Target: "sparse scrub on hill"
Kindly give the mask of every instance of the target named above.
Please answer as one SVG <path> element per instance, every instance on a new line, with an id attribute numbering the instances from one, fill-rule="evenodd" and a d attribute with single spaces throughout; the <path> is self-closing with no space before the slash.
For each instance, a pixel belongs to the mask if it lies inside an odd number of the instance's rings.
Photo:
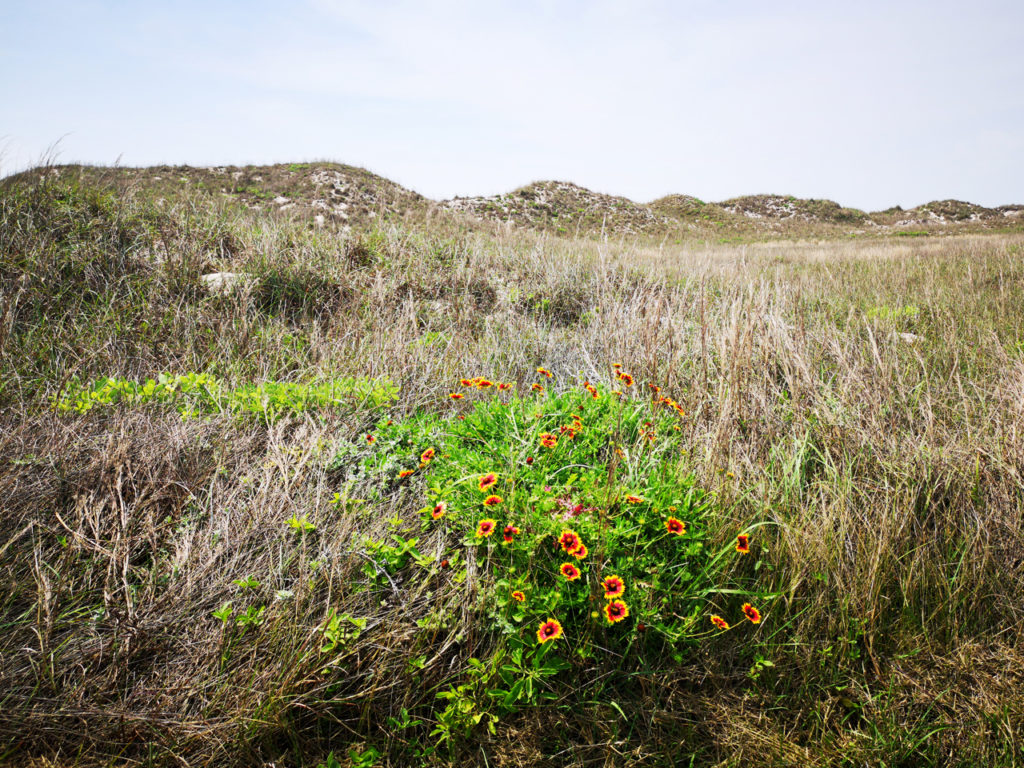
<path id="1" fill-rule="evenodd" d="M 645 236 L 679 244 L 685 241 L 736 243 L 792 238 L 888 237 L 908 230 L 928 236 L 981 232 L 1020 232 L 1024 221 L 1024 205 L 1007 205 L 991 208 L 954 200 L 935 201 L 905 210 L 898 206 L 870 214 L 826 200 L 779 195 L 749 195 L 715 203 L 682 194 L 671 194 L 646 204 L 557 181 L 536 182 L 505 194 L 433 201 L 364 169 L 331 162 L 312 162 L 261 166 L 111 168 L 71 165 L 29 170 L 7 180 L 7 185 L 59 181 L 142 198 L 161 208 L 191 206 L 280 223 L 350 233 L 391 226 L 420 227 L 428 223 L 431 231 L 472 232 L 488 235 L 512 230 L 542 232 L 564 239 L 593 239 L 617 241 Z M 220 225 L 220 217 L 203 216 L 209 224 Z M 198 240 L 198 222 L 190 222 L 194 240 Z"/>
<path id="2" fill-rule="evenodd" d="M 1024 240 L 1012 235 L 817 243 L 780 242 L 725 246 L 640 240 L 603 243 L 522 232 L 475 233 L 445 222 L 352 232 L 181 199 L 167 202 L 55 180 L 39 186 L 6 184 L 0 191 L 0 756 L 12 765 L 318 765 L 332 752 L 343 766 L 378 757 L 385 764 L 833 765 L 1019 765 L 1024 717 L 1024 533 Z M 239 290 L 211 292 L 200 278 L 218 270 L 248 276 Z M 589 550 L 583 559 L 558 543 L 565 527 Z M 483 375 L 509 389 L 462 387 L 459 379 Z M 619 575 L 626 592 L 608 599 L 598 586 Z M 557 619 L 562 636 L 538 643 L 546 620 Z M 623 619 L 601 613 L 617 598 L 629 609 Z M 762 612 L 756 625 L 742 615 L 745 602 Z M 716 631 L 711 614 L 734 626 Z"/>

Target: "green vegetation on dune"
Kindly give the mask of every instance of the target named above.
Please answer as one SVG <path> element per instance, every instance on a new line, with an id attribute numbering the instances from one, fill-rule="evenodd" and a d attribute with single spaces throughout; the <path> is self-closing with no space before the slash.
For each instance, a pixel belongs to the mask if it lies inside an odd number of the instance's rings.
<path id="1" fill-rule="evenodd" d="M 346 229 L 219 203 L 196 189 L 160 201 L 140 191 L 51 175 L 42 184 L 4 182 L 0 197 L 0 761 L 27 766 L 188 765 L 858 765 L 1019 766 L 1023 735 L 1024 435 L 1020 428 L 1024 347 L 1024 241 L 1016 234 L 811 241 L 592 239 L 467 227 L 453 219 L 388 219 Z M 211 288 L 208 273 L 242 276 L 233 289 Z M 690 215 L 710 207 L 692 199 L 665 199 Z M 279 178 L 322 170 L 295 164 Z"/>
<path id="2" fill-rule="evenodd" d="M 489 234 L 513 228 L 571 239 L 616 239 L 642 237 L 675 241 L 712 242 L 768 241 L 779 238 L 902 237 L 904 232 L 926 236 L 983 232 L 1020 232 L 1024 223 L 1024 207 L 1015 204 L 991 208 L 954 200 L 934 201 L 905 210 L 898 206 L 870 214 L 832 201 L 774 194 L 748 195 L 710 203 L 686 194 L 671 194 L 645 204 L 560 181 L 538 181 L 504 194 L 433 201 L 364 169 L 329 161 L 253 166 L 111 168 L 71 165 L 30 170 L 2 182 L 9 186 L 56 182 L 141 196 L 161 207 L 185 204 L 204 209 L 216 207 L 243 217 L 254 213 L 267 220 L 344 231 L 398 224 L 407 227 L 440 227 Z"/>
<path id="3" fill-rule="evenodd" d="M 390 519 L 387 535 L 356 537 L 368 557 L 349 592 L 385 591 L 397 582 L 409 596 L 447 590 L 460 596 L 460 602 L 437 605 L 417 619 L 409 653 L 416 676 L 402 712 L 421 726 L 407 728 L 401 739 L 410 759 L 455 751 L 480 730 L 494 732 L 503 718 L 542 705 L 571 708 L 573 701 L 636 695 L 637 676 L 669 674 L 722 631 L 761 621 L 760 611 L 769 605 L 768 595 L 753 595 L 741 586 L 750 577 L 733 573 L 732 560 L 747 556 L 752 528 L 740 534 L 742 541 L 709 546 L 706 517 L 713 514 L 710 497 L 698 490 L 688 472 L 674 413 L 653 398 L 623 398 L 598 389 L 519 395 L 469 383 L 467 394 L 441 415 L 429 412 L 401 421 L 389 420 L 334 456 L 331 464 L 347 476 L 331 502 L 357 517 L 368 517 L 400 487 L 408 487 L 426 503 L 412 519 Z M 462 674 L 444 676 L 439 648 L 463 642 L 471 625 L 477 625 L 473 656 Z M 366 479 L 358 504 L 348 501 L 354 485 Z M 337 625 L 334 613 L 326 628 Z"/>

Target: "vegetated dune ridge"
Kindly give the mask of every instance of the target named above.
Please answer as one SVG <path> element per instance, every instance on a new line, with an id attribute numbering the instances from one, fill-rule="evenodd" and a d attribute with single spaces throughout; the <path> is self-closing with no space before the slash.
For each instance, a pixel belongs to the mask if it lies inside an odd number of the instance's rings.
<path id="1" fill-rule="evenodd" d="M 228 194 L 156 172 L 166 189 L 49 169 L 0 189 L 0 763 L 35 768 L 138 766 L 677 766 L 1020 766 L 1024 702 L 1024 234 L 983 232 L 931 238 L 761 236 L 762 242 L 556 235 L 548 228 L 471 225 L 466 213 L 417 208 L 403 193 L 349 171 L 329 183 L 337 196 L 364 194 L 366 228 L 248 190 Z M 705 207 L 681 195 L 663 203 L 684 212 Z M 245 278 L 211 289 L 210 271 Z"/>
<path id="2" fill-rule="evenodd" d="M 1024 229 L 1024 205 L 1007 205 L 991 208 L 954 200 L 935 201 L 905 210 L 899 207 L 869 213 L 830 201 L 775 195 L 750 195 L 715 203 L 682 194 L 669 195 L 646 204 L 592 191 L 568 182 L 538 181 L 504 194 L 434 201 L 363 169 L 335 163 L 315 162 L 241 167 L 159 166 L 144 168 L 59 165 L 17 175 L 27 179 L 45 173 L 96 183 L 132 185 L 160 200 L 175 200 L 185 193 L 206 193 L 229 203 L 322 224 L 360 228 L 382 220 L 421 221 L 451 213 L 461 214 L 464 221 L 531 229 L 575 237 L 641 235 L 647 236 L 762 239 L 780 236 L 894 235 L 898 236 Z"/>

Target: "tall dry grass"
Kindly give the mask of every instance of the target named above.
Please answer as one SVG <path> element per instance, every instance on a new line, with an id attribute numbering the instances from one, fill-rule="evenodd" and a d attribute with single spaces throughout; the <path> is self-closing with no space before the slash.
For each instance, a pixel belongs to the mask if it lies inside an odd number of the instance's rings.
<path id="1" fill-rule="evenodd" d="M 180 203 L 158 212 L 137 199 L 44 187 L 3 193 L 0 236 L 2 400 L 0 419 L 0 655 L 0 753 L 15 763 L 35 754 L 82 765 L 123 759 L 144 764 L 315 764 L 332 745 L 372 741 L 399 756 L 405 737 L 386 718 L 430 708 L 435 691 L 488 646 L 469 616 L 425 640 L 416 623 L 438 609 L 461 610 L 458 588 L 411 592 L 395 581 L 381 593 L 347 591 L 365 560 L 354 533 L 383 534 L 387 517 L 411 514 L 422 502 L 413 494 L 395 493 L 371 518 L 338 517 L 325 504 L 339 481 L 331 452 L 367 429 L 375 415 L 364 411 L 298 416 L 271 425 L 223 418 L 188 421 L 151 407 L 58 416 L 47 406 L 71 382 L 105 375 L 142 378 L 164 371 L 209 371 L 233 383 L 356 375 L 391 378 L 402 390 L 393 415 L 442 408 L 456 378 L 483 373 L 521 383 L 541 364 L 564 385 L 606 378 L 613 361 L 671 393 L 688 411 L 688 461 L 700 484 L 714 491 L 723 540 L 739 525 L 762 522 L 759 584 L 778 595 L 757 646 L 722 641 L 667 678 L 636 681 L 641 694 L 611 705 L 568 701 L 512 719 L 465 748 L 495 764 L 673 764 L 670 749 L 682 749 L 706 764 L 1019 764 L 1024 717 L 1021 630 L 1024 625 L 1024 434 L 1024 237 L 1008 236 L 711 246 L 576 241 L 525 234 L 474 235 L 448 224 L 421 231 L 387 230 L 356 236 Z M 367 630 L 330 675 L 310 650 L 330 609 L 371 617 Z M 227 600 L 241 600 L 233 579 L 257 578 L 268 607 L 265 629 L 236 637 L 210 615 Z M 207 294 L 197 277 L 213 270 L 245 271 L 259 278 L 253 289 L 224 296 Z M 318 521 L 318 537 L 297 553 L 282 522 L 298 511 Z M 430 661 L 418 676 L 409 675 L 408 659 L 424 654 Z M 274 591 L 289 587 L 295 595 L 274 602 Z"/>

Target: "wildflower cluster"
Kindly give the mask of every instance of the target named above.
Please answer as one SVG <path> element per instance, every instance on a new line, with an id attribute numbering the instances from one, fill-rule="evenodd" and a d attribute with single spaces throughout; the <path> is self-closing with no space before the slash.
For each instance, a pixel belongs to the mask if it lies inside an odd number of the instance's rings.
<path id="1" fill-rule="evenodd" d="M 571 418 L 573 423 L 568 424 L 564 424 L 559 427 L 559 434 L 570 440 L 574 440 L 579 432 L 583 429 L 583 422 L 581 417 L 577 414 L 573 414 Z"/>
<path id="2" fill-rule="evenodd" d="M 674 410 L 680 417 L 685 417 L 686 415 L 685 411 L 680 404 L 670 397 L 664 396 L 657 397 L 656 402 Z"/>
<path id="3" fill-rule="evenodd" d="M 495 392 L 488 398 L 477 398 L 444 425 L 415 435 L 418 469 L 426 493 L 422 524 L 443 538 L 436 577 L 455 581 L 465 579 L 468 561 L 474 561 L 479 602 L 471 606 L 503 642 L 523 653 L 548 653 L 563 638 L 573 643 L 575 664 L 610 647 L 633 648 L 627 637 L 640 632 L 682 647 L 710 634 L 707 617 L 715 630 L 729 630 L 732 612 L 755 624 L 763 620 L 753 602 L 718 605 L 722 595 L 743 595 L 742 587 L 733 582 L 723 589 L 731 557 L 747 555 L 751 548 L 750 532 L 741 533 L 724 553 L 709 545 L 707 520 L 711 512 L 710 499 L 679 466 L 685 448 L 672 416 L 657 406 L 670 402 L 655 385 L 652 398 L 601 396 L 606 390 L 586 381 L 581 391 L 538 384 L 525 393 L 498 397 L 499 384 L 480 376 L 460 380 L 462 387 Z M 391 436 L 401 426 L 377 428 L 382 445 L 402 444 Z M 615 377 L 624 390 L 637 386 L 634 378 L 617 366 Z M 537 369 L 544 382 L 554 380 L 549 370 Z M 609 633 L 597 642 L 596 632 Z"/>
<path id="4" fill-rule="evenodd" d="M 460 379 L 460 386 L 467 388 L 474 388 L 482 390 L 487 390 L 495 386 L 500 391 L 505 391 L 512 388 L 513 384 L 506 382 L 494 382 L 482 376 Z M 455 398 L 455 394 L 449 396 L 459 400 L 461 398 Z"/>
<path id="5" fill-rule="evenodd" d="M 463 378 L 459 380 L 460 386 L 464 388 L 481 390 L 486 391 L 493 389 L 501 392 L 505 392 L 512 389 L 514 385 L 510 382 L 496 382 L 482 376 L 477 376 L 470 378 Z M 451 392 L 448 396 L 452 401 L 457 401 L 465 399 L 466 395 L 462 392 Z"/>

